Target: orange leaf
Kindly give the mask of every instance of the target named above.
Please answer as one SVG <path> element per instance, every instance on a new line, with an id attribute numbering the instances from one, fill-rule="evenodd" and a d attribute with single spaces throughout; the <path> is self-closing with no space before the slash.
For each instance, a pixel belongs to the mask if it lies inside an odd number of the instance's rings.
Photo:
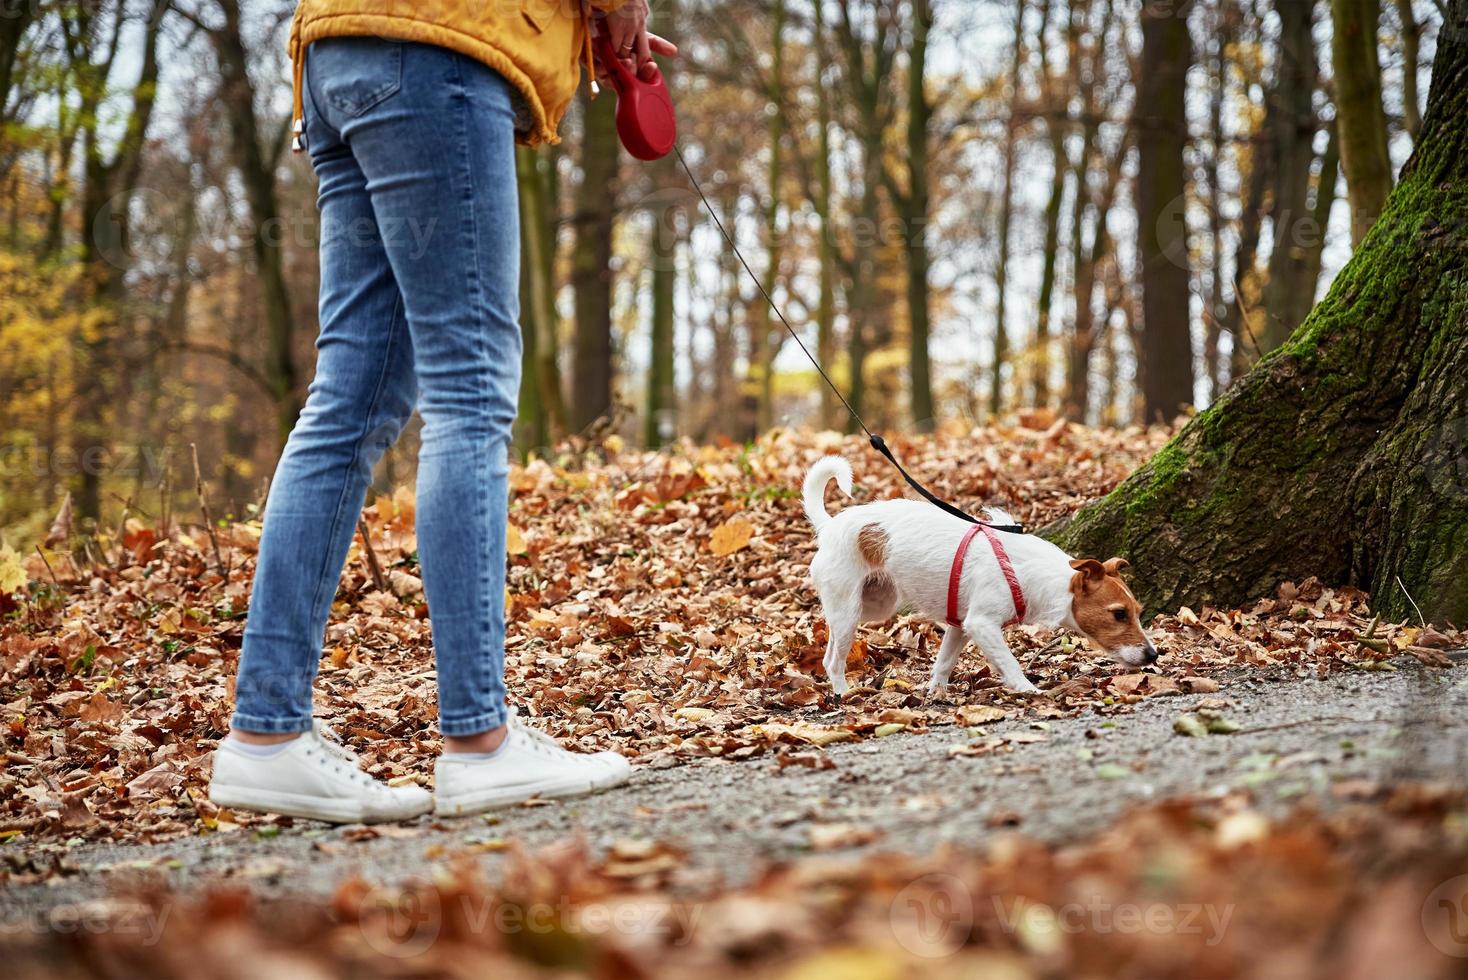
<path id="1" fill-rule="evenodd" d="M 734 518 L 714 529 L 710 538 L 710 549 L 715 556 L 723 557 L 745 548 L 750 542 L 754 529 L 750 522 L 741 518 Z"/>
<path id="2" fill-rule="evenodd" d="M 80 709 L 79 717 L 82 722 L 94 722 L 115 723 L 122 719 L 124 711 L 122 706 L 108 699 L 105 695 L 97 693 Z"/>

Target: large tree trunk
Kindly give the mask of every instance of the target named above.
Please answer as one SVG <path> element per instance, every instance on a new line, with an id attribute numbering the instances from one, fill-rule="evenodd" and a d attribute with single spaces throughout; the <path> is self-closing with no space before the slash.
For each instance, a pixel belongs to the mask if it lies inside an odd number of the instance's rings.
<path id="1" fill-rule="evenodd" d="M 1187 140 L 1186 79 L 1193 57 L 1187 20 L 1192 0 L 1164 4 L 1149 0 L 1142 10 L 1142 50 L 1135 119 L 1139 157 L 1137 186 L 1139 251 L 1143 297 L 1143 348 L 1142 383 L 1147 421 L 1170 420 L 1194 399 L 1190 325 L 1189 255 L 1185 219 L 1186 172 L 1184 154 Z"/>
<path id="2" fill-rule="evenodd" d="M 1382 209 L 1393 182 L 1382 90 L 1377 37 L 1380 15 L 1380 0 L 1332 0 L 1332 57 L 1335 76 L 1337 119 L 1341 143 L 1341 155 L 1351 212 L 1353 245 L 1359 245 Z"/>
<path id="3" fill-rule="evenodd" d="M 611 311 L 612 275 L 610 267 L 616 195 L 616 179 L 620 149 L 616 132 L 615 99 L 608 94 L 594 100 L 583 101 L 583 135 L 581 153 L 581 181 L 577 188 L 574 220 L 576 235 L 572 264 L 572 278 L 575 300 L 575 343 L 573 369 L 572 426 L 583 431 L 612 407 L 613 356 Z"/>
<path id="4" fill-rule="evenodd" d="M 1468 623 L 1468 359 L 1468 242 L 1457 231 L 1468 218 L 1468 36 L 1444 31 L 1420 140 L 1384 212 L 1324 299 L 1285 345 L 1264 360 L 1118 489 L 1049 534 L 1075 554 L 1128 557 L 1133 587 L 1151 610 L 1209 602 L 1232 606 L 1271 592 L 1281 581 L 1310 577 L 1368 587 L 1382 616 L 1415 619 L 1414 601 L 1428 620 Z M 1465 23 L 1468 0 L 1452 0 L 1450 22 Z"/>

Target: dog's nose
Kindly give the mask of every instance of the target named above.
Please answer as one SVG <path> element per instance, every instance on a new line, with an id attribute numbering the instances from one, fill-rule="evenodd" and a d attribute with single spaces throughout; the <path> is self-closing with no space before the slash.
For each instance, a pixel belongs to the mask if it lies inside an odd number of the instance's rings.
<path id="1" fill-rule="evenodd" d="M 1159 652 L 1149 643 L 1146 647 L 1143 654 L 1143 662 L 1146 664 L 1152 664 L 1159 658 Z"/>

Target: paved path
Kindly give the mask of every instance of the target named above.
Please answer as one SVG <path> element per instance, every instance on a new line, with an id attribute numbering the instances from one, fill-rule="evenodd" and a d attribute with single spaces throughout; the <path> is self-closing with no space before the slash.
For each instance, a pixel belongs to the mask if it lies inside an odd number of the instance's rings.
<path id="1" fill-rule="evenodd" d="M 263 893 L 328 894 L 349 873 L 385 884 L 430 872 L 448 853 L 515 837 L 534 847 L 581 831 L 596 848 L 627 838 L 668 840 L 687 849 L 689 867 L 732 882 L 745 879 L 766 862 L 808 854 L 815 838 L 832 847 L 856 836 L 875 836 L 860 847 L 925 852 L 946 841 L 977 845 L 1008 825 L 1050 841 L 1092 833 L 1130 804 L 1182 794 L 1251 787 L 1265 807 L 1278 809 L 1306 796 L 1326 804 L 1403 778 L 1468 782 L 1468 667 L 1431 671 L 1401 660 L 1397 671 L 1349 673 L 1323 681 L 1274 678 L 1258 673 L 1235 676 L 1217 694 L 1151 698 L 1127 714 L 1106 718 L 1093 714 L 1036 725 L 1025 720 L 999 722 L 985 731 L 1016 740 L 997 752 L 971 757 L 951 757 L 950 749 L 973 741 L 963 729 L 947 728 L 831 746 L 826 752 L 835 767 L 818 770 L 795 765 L 781 771 L 772 757 L 637 772 L 631 785 L 588 800 L 504 811 L 494 818 L 424 819 L 363 839 L 362 828 L 331 828 L 303 821 L 266 839 L 248 831 L 148 845 L 83 844 L 66 850 L 65 861 L 75 871 L 42 884 L 0 889 L 0 925 L 16 928 L 110 891 L 139 874 L 156 875 L 185 892 L 224 878 Z M 1222 713 L 1243 728 L 1236 734 L 1189 738 L 1174 733 L 1173 720 L 1209 697 L 1230 702 Z M 491 876 L 504 858 L 487 849 L 481 858 Z"/>

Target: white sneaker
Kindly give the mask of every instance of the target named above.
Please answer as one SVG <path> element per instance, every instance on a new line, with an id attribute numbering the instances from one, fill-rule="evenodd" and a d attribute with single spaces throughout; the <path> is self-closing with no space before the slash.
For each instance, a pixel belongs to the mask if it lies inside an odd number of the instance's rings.
<path id="1" fill-rule="evenodd" d="M 208 798 L 217 805 L 336 823 L 371 822 L 405 820 L 431 811 L 434 798 L 419 786 L 389 787 L 360 770 L 356 755 L 327 736 L 329 731 L 317 722 L 312 731 L 288 743 L 287 747 L 268 757 L 251 756 L 226 738 L 215 752 Z"/>
<path id="2" fill-rule="evenodd" d="M 509 710 L 508 724 L 512 729 L 516 729 L 556 751 L 571 755 L 579 760 L 583 758 L 600 761 L 603 772 L 591 775 L 594 790 L 599 791 L 624 784 L 629 780 L 632 770 L 630 760 L 615 751 L 604 751 L 586 754 L 568 752 L 550 735 L 521 721 L 515 707 L 511 706 Z"/>
<path id="3" fill-rule="evenodd" d="M 523 725 L 512 714 L 507 737 L 492 759 L 467 761 L 454 754 L 441 755 L 435 766 L 435 813 L 448 816 L 466 815 L 517 804 L 533 797 L 556 799 L 582 796 L 625 783 L 630 778 L 631 764 L 618 753 L 577 754 L 567 751 L 546 734 Z"/>

